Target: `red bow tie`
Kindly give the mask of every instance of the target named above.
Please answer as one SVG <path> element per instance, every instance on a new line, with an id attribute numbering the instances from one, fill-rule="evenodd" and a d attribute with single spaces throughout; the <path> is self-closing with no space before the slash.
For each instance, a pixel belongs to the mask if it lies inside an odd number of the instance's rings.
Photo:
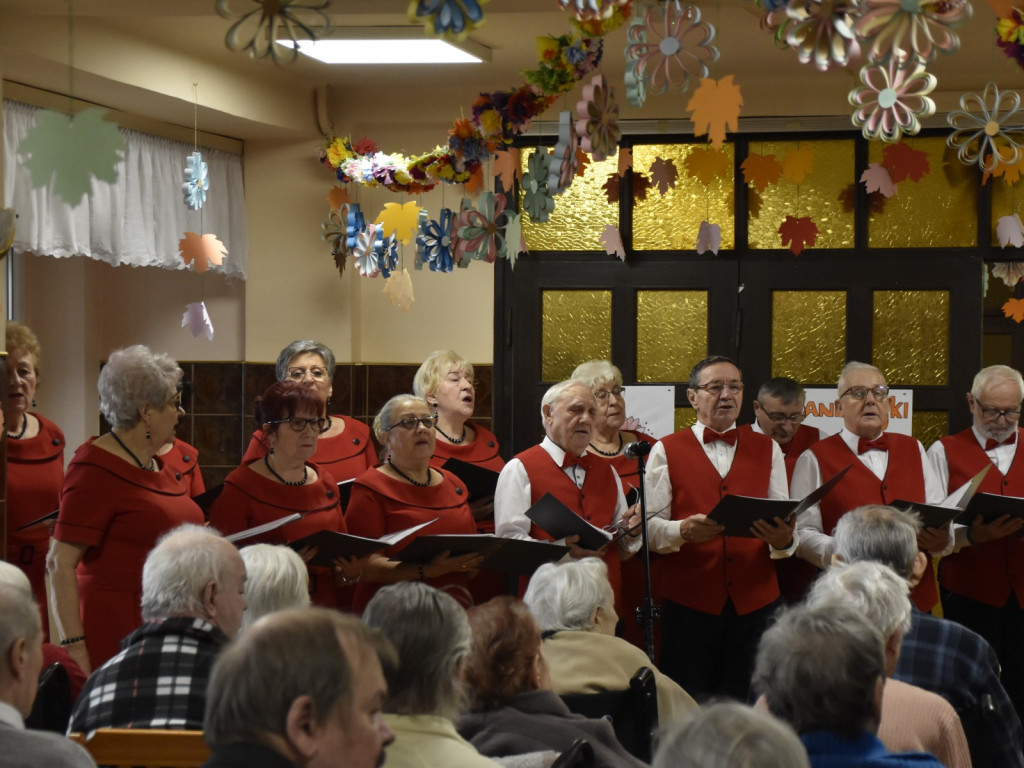
<path id="1" fill-rule="evenodd" d="M 862 454 L 870 450 L 875 450 L 888 451 L 888 443 L 887 436 L 884 434 L 875 440 L 868 440 L 862 437 L 858 442 L 858 455 Z"/>
<path id="2" fill-rule="evenodd" d="M 732 429 L 724 433 L 720 433 L 712 429 L 705 427 L 703 434 L 703 443 L 706 445 L 720 440 L 734 447 L 737 441 L 737 429 Z"/>
<path id="3" fill-rule="evenodd" d="M 562 461 L 561 468 L 564 469 L 577 465 L 581 467 L 585 471 L 588 469 L 590 461 L 589 453 L 582 456 L 576 456 L 570 453 L 566 452 Z"/>
<path id="4" fill-rule="evenodd" d="M 1003 445 L 1011 445 L 1015 444 L 1017 437 L 1016 431 L 1007 438 L 1001 442 L 991 438 L 986 439 L 985 450 L 987 452 Z"/>

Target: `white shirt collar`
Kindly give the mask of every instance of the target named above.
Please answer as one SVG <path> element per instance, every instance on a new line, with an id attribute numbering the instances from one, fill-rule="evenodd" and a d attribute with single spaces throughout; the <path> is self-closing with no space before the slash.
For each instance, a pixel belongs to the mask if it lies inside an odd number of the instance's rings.
<path id="1" fill-rule="evenodd" d="M 765 434 L 761 428 L 759 423 L 755 418 L 755 421 L 751 423 L 751 429 L 756 433 L 761 434 Z"/>
<path id="2" fill-rule="evenodd" d="M 542 441 L 541 446 L 552 458 L 560 468 L 566 455 L 566 451 L 553 442 L 547 435 Z"/>
<path id="3" fill-rule="evenodd" d="M 861 437 L 851 431 L 845 426 L 845 425 L 840 433 L 840 434 L 844 442 L 850 449 L 853 453 L 858 454 L 859 442 Z M 875 440 L 885 434 L 883 430 L 874 438 L 869 438 Z"/>
<path id="4" fill-rule="evenodd" d="M 0 701 L 0 723 L 8 725 L 18 730 L 25 730 L 24 721 L 20 712 L 11 705 L 3 701 Z"/>

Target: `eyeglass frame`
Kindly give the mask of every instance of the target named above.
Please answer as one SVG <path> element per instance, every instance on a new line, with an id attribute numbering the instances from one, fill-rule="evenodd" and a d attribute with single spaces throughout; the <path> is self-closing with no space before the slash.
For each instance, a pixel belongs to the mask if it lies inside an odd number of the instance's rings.
<path id="1" fill-rule="evenodd" d="M 840 394 L 838 399 L 841 399 L 848 394 L 856 400 L 863 402 L 866 401 L 869 393 L 871 394 L 876 402 L 883 402 L 889 398 L 892 390 L 886 385 L 878 385 L 874 387 L 856 386 L 849 387 L 844 392 Z M 862 398 L 856 394 L 856 390 L 863 390 L 864 394 Z M 885 394 L 880 396 L 878 390 L 885 390 Z"/>
<path id="2" fill-rule="evenodd" d="M 300 434 L 305 430 L 307 426 L 313 426 L 315 434 L 323 434 L 327 429 L 327 419 L 324 417 L 308 418 L 294 417 L 290 417 L 281 419 L 266 421 L 266 425 L 288 423 L 294 433 Z M 303 422 L 302 426 L 297 428 L 294 422 Z"/>
<path id="3" fill-rule="evenodd" d="M 609 389 L 600 388 L 592 390 L 595 397 L 598 401 L 602 401 L 606 400 L 613 395 L 621 399 L 626 387 L 621 385 L 617 385 L 608 390 Z"/>
<path id="4" fill-rule="evenodd" d="M 436 413 L 428 416 L 417 417 L 410 415 L 399 420 L 384 429 L 384 432 L 390 432 L 400 426 L 409 431 L 415 430 L 417 427 L 422 426 L 427 429 L 432 429 L 436 426 L 438 419 Z"/>
<path id="5" fill-rule="evenodd" d="M 738 382 L 727 382 L 721 383 L 711 382 L 694 386 L 693 390 L 702 390 L 713 396 L 719 397 L 727 388 L 731 394 L 736 395 L 744 392 L 744 383 L 740 381 Z"/>
<path id="6" fill-rule="evenodd" d="M 307 375 L 315 381 L 323 381 L 329 379 L 326 367 L 314 366 L 309 368 L 295 367 L 286 369 L 286 376 L 287 380 L 297 382 L 306 380 Z"/>
<path id="7" fill-rule="evenodd" d="M 1001 410 L 993 408 L 985 407 L 976 397 L 973 401 L 978 407 L 984 418 L 991 421 L 997 421 L 1000 417 L 1008 422 L 1020 420 L 1023 411 L 1019 408 L 1016 410 Z"/>
<path id="8" fill-rule="evenodd" d="M 802 412 L 790 415 L 777 412 L 770 412 L 764 409 L 764 406 L 759 401 L 755 401 L 761 407 L 761 411 L 772 423 L 781 424 L 788 422 L 798 425 L 802 423 L 806 418 L 806 414 Z"/>

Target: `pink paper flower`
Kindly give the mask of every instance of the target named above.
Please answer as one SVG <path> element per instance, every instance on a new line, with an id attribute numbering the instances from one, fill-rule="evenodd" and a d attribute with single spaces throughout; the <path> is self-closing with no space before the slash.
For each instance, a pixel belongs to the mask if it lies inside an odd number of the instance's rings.
<path id="1" fill-rule="evenodd" d="M 785 27 L 785 39 L 788 45 L 797 51 L 799 60 L 803 63 L 813 62 L 815 67 L 821 71 L 827 71 L 832 65 L 845 66 L 858 48 L 853 28 L 854 23 L 860 11 L 856 0 L 790 0 L 786 6 L 786 14 L 790 21 Z"/>
<path id="2" fill-rule="evenodd" d="M 973 13 L 969 0 L 861 0 L 861 11 L 854 28 L 857 38 L 866 45 L 864 51 L 869 62 L 877 64 L 887 63 L 900 52 L 907 53 L 901 66 L 927 65 L 934 60 L 937 52 L 952 53 L 959 49 L 960 39 L 952 30 L 968 21 Z"/>
<path id="3" fill-rule="evenodd" d="M 663 5 L 648 8 L 642 24 L 631 24 L 628 30 L 626 54 L 627 66 L 637 80 L 643 80 L 652 94 L 663 94 L 667 88 L 677 92 L 686 91 L 691 77 L 699 79 L 709 75 L 708 64 L 718 59 L 718 49 L 711 44 L 715 30 L 709 23 L 702 23 L 699 9 L 692 4 L 682 5 L 670 2 Z"/>
<path id="4" fill-rule="evenodd" d="M 616 152 L 621 133 L 618 123 L 619 107 L 615 99 L 614 89 L 606 84 L 603 75 L 598 74 L 583 88 L 582 99 L 577 104 L 577 116 L 576 130 L 583 150 L 591 154 L 595 162 L 602 161 Z"/>
<path id="5" fill-rule="evenodd" d="M 934 101 L 927 96 L 936 86 L 936 78 L 925 71 L 921 64 L 907 66 L 907 54 L 899 50 L 885 65 L 865 66 L 860 69 L 860 76 L 863 86 L 853 89 L 849 95 L 849 103 L 856 108 L 852 118 L 853 124 L 861 129 L 866 139 L 879 138 L 885 141 L 898 141 L 902 134 L 913 135 L 920 131 L 919 118 L 932 115 L 935 111 Z"/>

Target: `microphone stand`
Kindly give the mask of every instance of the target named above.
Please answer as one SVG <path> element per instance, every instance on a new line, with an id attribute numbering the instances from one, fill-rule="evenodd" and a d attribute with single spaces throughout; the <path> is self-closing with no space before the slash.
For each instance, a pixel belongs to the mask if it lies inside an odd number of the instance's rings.
<path id="1" fill-rule="evenodd" d="M 653 604 L 648 527 L 645 486 L 645 467 L 644 452 L 638 451 L 636 457 L 637 461 L 638 491 L 641 516 L 641 553 L 644 575 L 644 597 L 641 605 L 636 608 L 636 618 L 642 629 L 644 650 L 653 663 L 655 658 L 654 645 L 654 624 L 659 616 L 659 609 Z"/>

